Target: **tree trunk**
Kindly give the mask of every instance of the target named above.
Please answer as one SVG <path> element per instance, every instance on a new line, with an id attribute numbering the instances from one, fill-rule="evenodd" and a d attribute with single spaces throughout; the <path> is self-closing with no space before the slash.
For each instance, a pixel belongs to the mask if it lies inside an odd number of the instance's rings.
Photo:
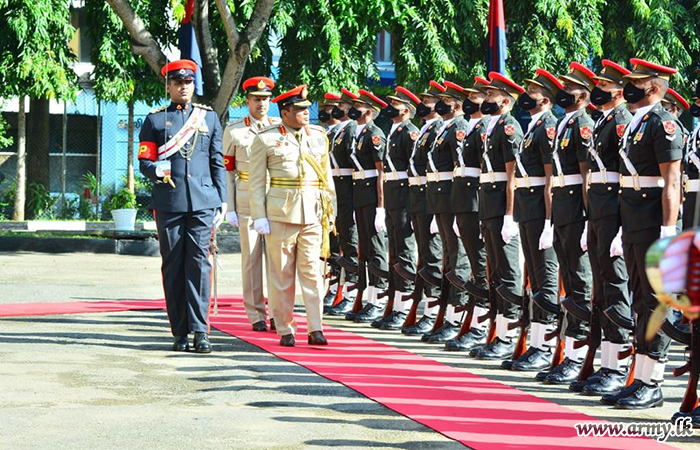
<path id="1" fill-rule="evenodd" d="M 13 220 L 20 221 L 24 220 L 26 185 L 26 124 L 25 101 L 24 96 L 20 96 L 19 100 L 18 121 L 17 159 L 16 170 L 16 192 L 13 216 Z"/>
<path id="2" fill-rule="evenodd" d="M 133 152 L 134 146 L 134 101 L 131 100 L 127 103 L 128 107 L 128 132 L 127 165 L 127 189 L 133 193 L 135 189 Z"/>
<path id="3" fill-rule="evenodd" d="M 34 183 L 43 184 L 48 190 L 50 186 L 49 147 L 50 122 L 49 107 L 49 100 L 45 99 L 30 99 L 30 110 L 27 120 L 27 143 L 26 151 L 27 165 L 27 185 Z"/>

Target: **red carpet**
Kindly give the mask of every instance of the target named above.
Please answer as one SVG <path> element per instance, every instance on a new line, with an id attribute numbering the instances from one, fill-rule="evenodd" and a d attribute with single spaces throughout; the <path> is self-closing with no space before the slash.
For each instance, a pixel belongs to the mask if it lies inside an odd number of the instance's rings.
<path id="1" fill-rule="evenodd" d="M 254 345 L 283 359 L 300 365 L 326 378 L 340 383 L 405 416 L 475 449 L 603 449 L 618 450 L 668 449 L 672 447 L 647 438 L 578 437 L 573 425 L 583 422 L 605 422 L 506 385 L 346 331 L 327 327 L 325 332 L 331 344 L 327 347 L 310 347 L 300 338 L 295 349 L 278 346 L 279 338 L 273 333 L 256 333 L 251 331 L 239 297 L 227 297 L 220 305 L 219 316 L 212 316 L 212 325 L 222 331 Z M 162 301 L 131 301 L 127 302 L 86 302 L 47 304 L 0 305 L 0 316 L 83 313 L 163 308 Z M 300 317 L 299 337 L 305 337 L 304 318 Z"/>

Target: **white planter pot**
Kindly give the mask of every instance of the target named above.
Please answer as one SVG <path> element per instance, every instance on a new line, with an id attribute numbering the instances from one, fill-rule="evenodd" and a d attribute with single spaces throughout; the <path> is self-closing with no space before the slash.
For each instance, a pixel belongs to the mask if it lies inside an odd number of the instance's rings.
<path id="1" fill-rule="evenodd" d="M 116 230 L 133 231 L 134 229 L 135 220 L 137 211 L 134 209 L 119 209 L 113 210 L 111 212 L 114 222 Z"/>

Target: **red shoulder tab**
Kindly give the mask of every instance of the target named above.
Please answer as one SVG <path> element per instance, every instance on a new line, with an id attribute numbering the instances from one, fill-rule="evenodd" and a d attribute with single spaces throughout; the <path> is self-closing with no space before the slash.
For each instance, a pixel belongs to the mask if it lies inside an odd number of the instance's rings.
<path id="1" fill-rule="evenodd" d="M 246 116 L 244 120 L 245 125 L 248 127 L 252 126 L 251 125 L 251 121 L 250 117 Z"/>
<path id="2" fill-rule="evenodd" d="M 285 136 L 287 134 L 286 129 L 284 126 L 285 125 L 279 125 L 278 129 L 281 134 L 281 135 Z"/>

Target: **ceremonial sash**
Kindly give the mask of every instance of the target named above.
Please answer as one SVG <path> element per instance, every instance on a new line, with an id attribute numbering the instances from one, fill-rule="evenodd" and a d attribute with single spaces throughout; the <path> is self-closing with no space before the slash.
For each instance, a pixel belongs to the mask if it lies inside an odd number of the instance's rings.
<path id="1" fill-rule="evenodd" d="M 157 159 L 160 161 L 168 158 L 180 150 L 192 137 L 198 129 L 201 123 L 205 118 L 207 110 L 195 106 L 190 116 L 181 129 L 169 140 L 158 148 L 158 152 Z"/>

